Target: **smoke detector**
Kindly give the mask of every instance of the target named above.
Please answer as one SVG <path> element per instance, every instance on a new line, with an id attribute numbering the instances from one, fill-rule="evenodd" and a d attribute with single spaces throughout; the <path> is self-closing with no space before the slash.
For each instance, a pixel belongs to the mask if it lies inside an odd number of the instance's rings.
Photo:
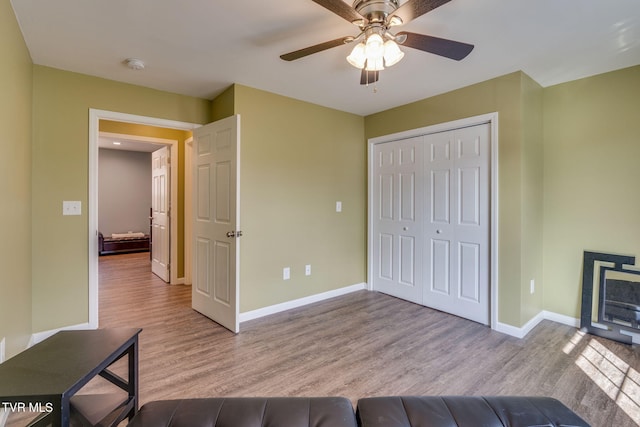
<path id="1" fill-rule="evenodd" d="M 134 58 L 130 58 L 125 60 L 125 62 L 128 67 L 133 70 L 141 70 L 145 68 L 145 64 L 142 60 Z"/>

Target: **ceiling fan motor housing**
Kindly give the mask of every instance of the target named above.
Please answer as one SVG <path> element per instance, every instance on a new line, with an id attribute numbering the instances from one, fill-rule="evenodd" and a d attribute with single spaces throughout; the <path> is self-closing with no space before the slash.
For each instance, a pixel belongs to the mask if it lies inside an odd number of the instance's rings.
<path id="1" fill-rule="evenodd" d="M 388 16 L 394 12 L 399 7 L 398 0 L 355 0 L 352 7 L 369 22 L 367 23 L 385 23 Z"/>

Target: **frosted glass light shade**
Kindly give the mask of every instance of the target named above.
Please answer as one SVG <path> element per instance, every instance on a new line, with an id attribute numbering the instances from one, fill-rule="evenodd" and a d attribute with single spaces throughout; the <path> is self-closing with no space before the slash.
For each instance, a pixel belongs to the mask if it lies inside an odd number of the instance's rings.
<path id="1" fill-rule="evenodd" d="M 375 60 L 379 58 L 383 58 L 384 54 L 384 43 L 382 37 L 378 34 L 374 33 L 369 36 L 366 41 L 366 46 L 365 50 L 366 56 L 368 60 Z"/>
<path id="2" fill-rule="evenodd" d="M 353 49 L 350 55 L 346 58 L 348 62 L 356 68 L 361 69 L 365 67 L 366 60 L 365 49 L 365 43 L 358 43 Z"/>
<path id="3" fill-rule="evenodd" d="M 404 54 L 399 48 L 397 44 L 393 40 L 389 40 L 384 43 L 384 60 L 387 67 L 391 66 L 399 62 L 403 58 Z"/>

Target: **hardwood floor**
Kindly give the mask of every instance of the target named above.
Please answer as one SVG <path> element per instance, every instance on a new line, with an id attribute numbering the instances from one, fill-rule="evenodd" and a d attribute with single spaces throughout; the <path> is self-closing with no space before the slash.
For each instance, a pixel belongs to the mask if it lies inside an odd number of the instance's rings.
<path id="1" fill-rule="evenodd" d="M 220 396 L 309 396 L 339 395 L 348 397 L 355 403 L 359 397 L 379 395 L 454 395 L 544 395 L 558 398 L 594 426 L 640 426 L 640 357 L 638 348 L 579 333 L 576 329 L 548 321 L 541 322 L 526 338 L 520 340 L 497 332 L 478 324 L 381 294 L 363 291 L 241 324 L 241 333 L 235 335 L 190 309 L 190 286 L 168 286 L 151 274 L 147 253 L 100 257 L 100 327 L 143 327 L 140 339 L 140 388 L 141 404 L 152 400 L 191 397 Z"/>

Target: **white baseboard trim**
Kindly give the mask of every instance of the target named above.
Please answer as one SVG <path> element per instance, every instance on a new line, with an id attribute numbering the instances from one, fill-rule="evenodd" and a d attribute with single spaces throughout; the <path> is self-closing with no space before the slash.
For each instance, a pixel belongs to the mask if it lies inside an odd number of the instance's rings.
<path id="1" fill-rule="evenodd" d="M 579 328 L 580 320 L 569 316 L 547 311 L 541 311 L 524 325 L 523 327 L 518 327 L 498 322 L 494 330 L 521 339 L 525 337 L 529 332 L 543 320 L 549 320 L 558 323 L 573 327 Z"/>
<path id="2" fill-rule="evenodd" d="M 580 328 L 580 319 L 552 312 L 547 311 L 543 311 L 545 320 L 549 320 L 558 323 L 573 327 Z"/>
<path id="3" fill-rule="evenodd" d="M 46 339 L 51 336 L 60 331 L 67 330 L 78 330 L 97 329 L 91 327 L 89 323 L 84 323 L 82 324 L 72 325 L 54 329 L 52 330 L 44 331 L 32 334 L 28 347 L 28 348 Z"/>
<path id="4" fill-rule="evenodd" d="M 517 327 L 499 322 L 497 324 L 495 330 L 502 333 L 513 336 L 520 339 L 524 338 L 528 333 L 544 319 L 544 312 L 540 312 L 533 318 L 521 327 Z"/>
<path id="5" fill-rule="evenodd" d="M 273 314 L 307 305 L 354 292 L 366 289 L 366 283 L 362 283 L 353 285 L 301 298 L 246 312 L 240 313 L 239 316 L 239 321 L 243 322 L 256 319 Z"/>

